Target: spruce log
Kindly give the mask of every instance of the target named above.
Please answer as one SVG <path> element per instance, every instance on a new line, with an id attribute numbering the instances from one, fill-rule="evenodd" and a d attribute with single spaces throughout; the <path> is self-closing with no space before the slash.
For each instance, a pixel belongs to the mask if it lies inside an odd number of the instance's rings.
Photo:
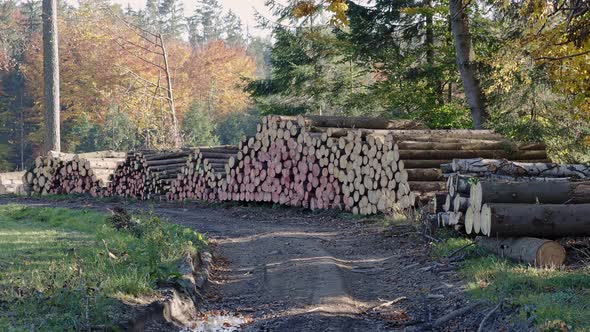
<path id="1" fill-rule="evenodd" d="M 408 181 L 408 184 L 411 191 L 426 192 L 436 192 L 445 190 L 446 182 L 442 181 Z"/>
<path id="2" fill-rule="evenodd" d="M 481 222 L 483 234 L 494 237 L 511 237 L 528 236 L 548 238 L 556 238 L 570 236 L 574 236 L 581 237 L 590 235 L 590 204 L 521 204 L 489 203 L 483 205 L 481 215 Z"/>
<path id="3" fill-rule="evenodd" d="M 400 148 L 399 153 L 400 159 L 405 160 L 425 160 L 436 159 L 471 158 L 477 157 L 488 158 L 507 158 L 519 160 L 530 160 L 545 159 L 547 156 L 545 150 L 529 150 L 517 151 L 495 150 L 401 150 Z"/>
<path id="4" fill-rule="evenodd" d="M 564 263 L 566 255 L 565 249 L 557 242 L 549 240 L 530 237 L 514 238 L 491 238 L 479 236 L 474 240 L 478 245 L 487 249 L 495 253 L 500 256 L 506 257 L 517 261 L 540 267 L 559 267 Z"/>
<path id="5" fill-rule="evenodd" d="M 519 176 L 552 177 L 569 177 L 590 178 L 590 165 L 575 164 L 565 165 L 550 163 L 534 163 L 514 162 L 506 160 L 486 159 L 476 158 L 474 159 L 457 159 L 453 160 L 453 171 L 464 173 L 493 173 L 502 175 Z"/>
<path id="6" fill-rule="evenodd" d="M 536 203 L 545 204 L 584 203 L 590 203 L 590 181 L 578 182 L 508 182 L 480 181 L 471 187 L 472 193 L 469 195 L 474 199 L 471 203 L 477 209 L 481 209 L 482 204 L 487 203 Z"/>
<path id="7" fill-rule="evenodd" d="M 467 139 L 460 142 L 443 142 L 433 141 L 429 142 L 419 141 L 401 141 L 397 143 L 400 150 L 504 150 L 508 151 L 529 150 L 545 150 L 545 144 L 518 144 L 507 140 L 499 141 L 482 140 L 472 139 L 474 140 Z"/>
<path id="8" fill-rule="evenodd" d="M 404 167 L 408 174 L 408 180 L 413 181 L 435 181 L 442 180 L 443 178 L 442 172 L 440 168 L 426 168 L 408 169 L 404 162 Z"/>
<path id="9" fill-rule="evenodd" d="M 426 129 L 427 127 L 423 123 L 411 120 L 390 120 L 385 118 L 375 117 L 359 117 L 337 116 L 305 116 L 305 123 L 307 126 L 318 127 L 329 127 L 352 128 L 377 129 Z"/>

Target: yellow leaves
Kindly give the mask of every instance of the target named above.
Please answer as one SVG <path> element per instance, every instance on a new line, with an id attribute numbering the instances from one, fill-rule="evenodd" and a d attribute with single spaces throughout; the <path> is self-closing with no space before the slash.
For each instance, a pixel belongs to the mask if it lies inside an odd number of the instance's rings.
<path id="1" fill-rule="evenodd" d="M 332 14 L 330 20 L 330 24 L 338 27 L 342 27 L 348 25 L 348 18 L 347 16 L 348 6 L 344 0 L 324 0 L 325 9 Z M 304 0 L 296 3 L 293 8 L 291 14 L 294 18 L 300 18 L 309 17 L 317 13 L 322 7 L 321 3 L 316 5 L 313 0 Z"/>
<path id="2" fill-rule="evenodd" d="M 348 19 L 347 15 L 348 7 L 344 0 L 326 0 L 327 5 L 327 10 L 333 13 L 330 23 L 333 25 L 340 27 L 348 25 Z"/>

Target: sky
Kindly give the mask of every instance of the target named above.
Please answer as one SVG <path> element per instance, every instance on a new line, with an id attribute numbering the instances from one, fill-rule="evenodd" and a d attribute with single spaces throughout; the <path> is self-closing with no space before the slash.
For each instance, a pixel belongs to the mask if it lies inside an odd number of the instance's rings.
<path id="1" fill-rule="evenodd" d="M 269 12 L 264 5 L 265 0 L 219 0 L 225 12 L 230 9 L 236 13 L 241 19 L 245 29 L 248 27 L 250 34 L 258 36 L 265 36 L 269 34 L 269 32 L 256 28 L 257 23 L 255 19 L 256 10 L 266 17 L 270 17 Z M 145 7 L 145 0 L 111 0 L 112 2 L 122 4 L 124 7 L 130 4 L 132 8 L 137 9 Z M 198 0 L 183 0 L 186 15 L 192 15 Z"/>

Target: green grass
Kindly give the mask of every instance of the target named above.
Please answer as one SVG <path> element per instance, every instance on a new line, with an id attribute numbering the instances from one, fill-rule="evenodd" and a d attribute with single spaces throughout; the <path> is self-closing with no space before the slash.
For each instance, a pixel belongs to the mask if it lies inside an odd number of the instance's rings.
<path id="1" fill-rule="evenodd" d="M 165 222 L 150 213 L 132 218 L 138 225 L 134 232 L 114 229 L 105 214 L 83 210 L 75 210 L 56 208 L 31 208 L 18 205 L 0 206 L 0 331 L 21 331 L 26 330 L 49 331 L 78 330 L 100 325 L 111 326 L 125 313 L 124 299 L 156 295 L 155 286 L 160 281 L 178 277 L 177 266 L 179 258 L 187 254 L 194 254 L 205 242 L 202 236 L 189 229 Z"/>
<path id="2" fill-rule="evenodd" d="M 460 254 L 467 254 L 466 259 L 461 263 L 460 274 L 468 281 L 467 288 L 470 295 L 475 298 L 497 303 L 502 296 L 506 299 L 506 303 L 514 307 L 518 318 L 531 321 L 542 331 L 590 331 L 590 266 L 575 270 L 543 269 L 515 263 L 504 259 L 475 246 L 471 246 L 462 250 Z M 434 254 L 439 257 L 445 257 L 457 249 L 471 242 L 471 239 L 450 237 L 444 242 L 435 244 Z"/>

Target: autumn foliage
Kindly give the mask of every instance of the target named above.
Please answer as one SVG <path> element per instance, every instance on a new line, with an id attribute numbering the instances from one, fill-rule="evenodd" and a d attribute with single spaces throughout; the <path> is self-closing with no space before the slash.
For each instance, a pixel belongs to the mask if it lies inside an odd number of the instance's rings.
<path id="1" fill-rule="evenodd" d="M 59 44 L 62 116 L 64 122 L 84 119 L 93 123 L 102 124 L 106 119 L 109 110 L 115 108 L 135 122 L 140 133 L 151 133 L 150 146 L 158 148 L 168 147 L 172 142 L 168 141 L 170 120 L 167 100 L 164 91 L 166 83 L 162 69 L 162 58 L 150 44 L 146 42 L 140 31 L 109 9 L 97 10 L 95 5 L 83 5 L 70 16 L 59 21 Z M 229 47 L 222 41 L 211 41 L 202 47 L 195 49 L 183 40 L 170 38 L 165 41 L 171 69 L 172 83 L 177 116 L 180 121 L 193 103 L 198 102 L 206 108 L 210 117 L 219 120 L 234 112 L 244 112 L 248 104 L 248 95 L 243 92 L 243 80 L 253 76 L 257 67 L 242 47 Z M 36 103 L 35 109 L 41 111 L 41 104 L 43 94 L 41 36 L 37 34 L 26 54 L 26 61 L 23 69 L 28 87 Z"/>

